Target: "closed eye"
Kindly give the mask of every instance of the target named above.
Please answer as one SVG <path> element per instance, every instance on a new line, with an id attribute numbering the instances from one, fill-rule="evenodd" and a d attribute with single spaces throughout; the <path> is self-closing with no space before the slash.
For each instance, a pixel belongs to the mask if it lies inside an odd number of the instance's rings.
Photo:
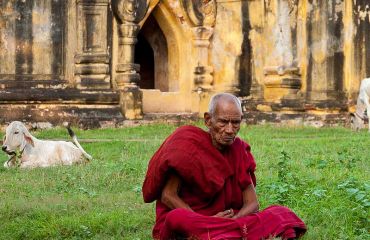
<path id="1" fill-rule="evenodd" d="M 15 130 L 14 134 L 18 134 L 20 132 L 16 131 Z"/>

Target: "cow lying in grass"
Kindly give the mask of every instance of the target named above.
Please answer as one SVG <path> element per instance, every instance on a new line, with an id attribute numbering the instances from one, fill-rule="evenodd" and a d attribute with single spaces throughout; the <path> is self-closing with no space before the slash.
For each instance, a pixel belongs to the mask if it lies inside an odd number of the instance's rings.
<path id="1" fill-rule="evenodd" d="M 87 160 L 91 160 L 93 158 L 88 154 L 86 153 L 77 140 L 75 135 L 68 125 L 67 127 L 68 131 L 73 140 L 76 145 L 71 142 L 61 141 L 54 141 L 40 140 L 31 135 L 23 123 L 18 121 L 13 121 L 6 129 L 6 134 L 3 141 L 2 150 L 11 157 L 5 162 L 4 167 L 16 167 L 25 168 L 46 167 L 60 165 L 71 165 L 74 163 L 81 163 Z"/>
<path id="2" fill-rule="evenodd" d="M 370 116 L 370 78 L 366 78 L 361 81 L 361 82 L 358 99 L 357 100 L 356 110 L 355 113 L 351 113 L 351 127 L 352 129 L 357 131 L 364 127 L 365 125 L 365 120 L 369 121 L 368 125 L 369 133 L 370 131 L 370 120 L 369 122 Z"/>

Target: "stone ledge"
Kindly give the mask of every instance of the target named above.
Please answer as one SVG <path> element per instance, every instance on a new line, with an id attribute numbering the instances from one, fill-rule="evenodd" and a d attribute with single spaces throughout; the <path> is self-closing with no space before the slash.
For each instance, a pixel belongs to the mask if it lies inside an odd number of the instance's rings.
<path id="1" fill-rule="evenodd" d="M 49 123 L 54 126 L 58 126 L 63 124 L 63 122 L 68 122 L 83 129 L 94 128 L 98 128 L 110 126 L 115 126 L 119 123 L 125 121 L 121 114 L 119 105 L 90 105 L 52 104 L 0 104 L 0 125 L 5 125 L 16 120 L 31 124 L 36 123 Z"/>
<path id="2" fill-rule="evenodd" d="M 46 89 L 0 89 L 0 105 L 3 104 L 20 103 L 24 104 L 35 103 L 62 103 L 95 104 L 108 104 L 110 105 L 119 104 L 119 94 L 113 91 L 109 90 L 82 90 L 73 88 L 57 89 L 52 89 L 48 88 Z"/>
<path id="3" fill-rule="evenodd" d="M 247 124 L 268 124 L 290 126 L 311 126 L 315 127 L 332 126 L 342 126 L 349 127 L 350 123 L 350 117 L 348 113 L 337 113 L 321 114 L 299 113 L 292 113 L 270 112 L 249 112 L 244 114 L 244 118 Z"/>

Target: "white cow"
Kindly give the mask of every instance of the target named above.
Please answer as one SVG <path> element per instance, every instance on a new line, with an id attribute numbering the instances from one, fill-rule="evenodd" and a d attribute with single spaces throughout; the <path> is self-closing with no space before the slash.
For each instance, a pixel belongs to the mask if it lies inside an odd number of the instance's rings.
<path id="1" fill-rule="evenodd" d="M 352 129 L 357 131 L 364 127 L 366 118 L 369 122 L 369 132 L 370 132 L 370 121 L 369 121 L 370 117 L 370 78 L 366 78 L 361 81 L 361 82 L 358 99 L 357 100 L 356 110 L 355 113 L 351 113 L 351 127 Z M 366 116 L 365 114 L 366 111 Z"/>
<path id="2" fill-rule="evenodd" d="M 71 142 L 61 141 L 54 141 L 40 140 L 31 135 L 23 123 L 18 121 L 13 121 L 6 129 L 6 134 L 3 141 L 2 150 L 11 157 L 5 162 L 4 167 L 14 167 L 18 166 L 21 168 L 25 168 L 46 167 L 58 165 L 71 165 L 74 163 L 81 163 L 87 160 L 91 160 L 93 158 L 88 154 L 87 154 L 78 142 L 76 137 L 72 130 L 67 126 L 68 131 L 73 140 L 76 145 Z"/>

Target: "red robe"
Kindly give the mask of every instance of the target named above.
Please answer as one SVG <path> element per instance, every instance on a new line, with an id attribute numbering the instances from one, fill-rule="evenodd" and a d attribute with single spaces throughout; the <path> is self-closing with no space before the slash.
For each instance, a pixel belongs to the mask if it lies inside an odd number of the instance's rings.
<path id="1" fill-rule="evenodd" d="M 254 173 L 256 165 L 248 144 L 236 137 L 234 143 L 221 152 L 213 146 L 210 134 L 199 128 L 192 126 L 185 126 L 177 129 L 173 134 L 169 136 L 150 160 L 143 186 L 143 193 L 144 201 L 148 203 L 156 200 L 156 221 L 153 231 L 153 237 L 162 240 L 175 239 L 176 236 L 195 237 L 199 239 L 241 239 L 245 236 L 249 239 L 259 239 L 271 236 L 295 237 L 305 232 L 306 228 L 303 222 L 290 210 L 281 206 L 273 206 L 261 212 L 236 219 L 228 219 L 211 216 L 231 208 L 236 212 L 243 206 L 242 191 L 250 184 L 257 184 Z M 171 210 L 160 201 L 161 193 L 169 174 L 177 174 L 181 180 L 180 198 L 189 205 L 194 212 L 183 209 Z"/>

